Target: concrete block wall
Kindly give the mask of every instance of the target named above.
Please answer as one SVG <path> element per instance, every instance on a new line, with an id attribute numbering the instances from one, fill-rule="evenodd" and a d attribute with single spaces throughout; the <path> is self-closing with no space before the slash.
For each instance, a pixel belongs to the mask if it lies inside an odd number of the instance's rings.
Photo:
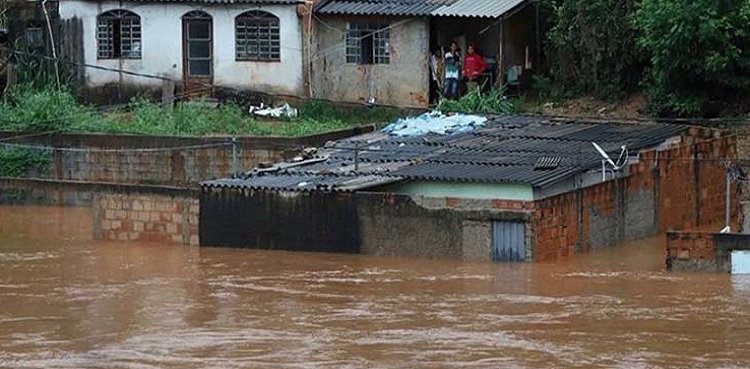
<path id="1" fill-rule="evenodd" d="M 232 175 L 232 146 L 227 147 L 195 149 L 175 151 L 144 152 L 140 153 L 128 152 L 86 151 L 73 151 L 53 150 L 53 168 L 50 172 L 51 178 L 62 180 L 71 180 L 101 182 L 182 185 L 196 184 L 205 179 L 227 177 Z M 238 150 L 238 161 L 240 170 L 251 168 L 262 162 L 276 162 L 284 159 L 284 151 L 280 149 L 245 149 Z"/>
<path id="2" fill-rule="evenodd" d="M 95 194 L 93 206 L 94 212 L 94 239 L 121 241 L 154 242 L 165 244 L 173 243 L 187 245 L 199 245 L 199 229 L 198 225 L 199 209 L 199 198 L 163 195 L 135 194 Z"/>
<path id="3" fill-rule="evenodd" d="M 230 177 L 232 173 L 233 150 L 230 137 L 187 137 L 89 134 L 58 134 L 38 136 L 18 137 L 18 133 L 0 131 L 0 139 L 5 140 L 9 143 L 36 146 L 49 149 L 50 161 L 48 169 L 38 173 L 31 171 L 25 177 L 60 180 L 155 185 L 192 186 L 207 179 Z M 277 162 L 296 153 L 304 146 L 320 146 L 329 141 L 372 131 L 374 127 L 367 126 L 322 134 L 296 138 L 288 137 L 237 137 L 237 157 L 240 170 L 248 170 L 263 162 Z M 173 150 L 162 150 L 165 148 L 176 148 Z"/>

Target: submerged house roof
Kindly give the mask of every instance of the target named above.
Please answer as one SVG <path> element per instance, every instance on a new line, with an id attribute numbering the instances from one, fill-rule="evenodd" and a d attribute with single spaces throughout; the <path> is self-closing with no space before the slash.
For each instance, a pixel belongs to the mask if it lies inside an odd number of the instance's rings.
<path id="1" fill-rule="evenodd" d="M 321 14 L 356 15 L 379 15 L 402 16 L 443 16 L 498 18 L 527 0 L 323 0 L 318 6 L 316 11 Z"/>
<path id="2" fill-rule="evenodd" d="M 601 158 L 591 143 L 596 142 L 613 157 L 618 157 L 622 145 L 626 146 L 631 154 L 660 144 L 687 131 L 689 127 L 684 125 L 563 122 L 541 117 L 517 115 L 492 118 L 483 126 L 472 131 L 447 135 L 430 134 L 406 137 L 391 136 L 383 132 L 376 132 L 331 142 L 306 159 L 299 158 L 296 162 L 281 163 L 266 169 L 253 169 L 240 178 L 212 180 L 202 183 L 202 187 L 222 187 L 290 191 L 353 191 L 408 180 L 475 183 L 510 183 L 530 185 L 535 188 L 545 188 L 575 176 L 601 167 Z"/>

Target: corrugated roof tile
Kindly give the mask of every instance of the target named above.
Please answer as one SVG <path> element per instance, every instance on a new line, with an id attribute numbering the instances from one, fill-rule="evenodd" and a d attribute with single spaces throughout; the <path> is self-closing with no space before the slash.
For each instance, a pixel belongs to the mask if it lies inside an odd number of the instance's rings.
<path id="1" fill-rule="evenodd" d="M 652 147 L 686 131 L 688 126 L 663 124 L 574 123 L 561 123 L 541 117 L 512 116 L 492 118 L 486 125 L 471 132 L 442 136 L 433 134 L 413 137 L 396 137 L 372 133 L 340 140 L 317 150 L 319 158 L 300 165 L 279 165 L 271 170 L 249 171 L 245 179 L 228 179 L 204 182 L 203 186 L 236 187 L 293 191 L 351 191 L 409 179 L 476 182 L 515 183 L 529 184 L 535 187 L 544 187 L 583 172 L 598 168 L 602 162 L 591 142 L 596 142 L 613 157 L 618 157 L 623 144 L 634 154 L 640 150 Z M 358 147 L 358 164 L 355 165 L 355 147 Z"/>
<path id="2" fill-rule="evenodd" d="M 154 2 L 173 3 L 194 3 L 217 4 L 294 4 L 303 3 L 303 0 L 121 0 L 127 2 L 149 2 L 156 3 Z"/>
<path id="3" fill-rule="evenodd" d="M 407 16 L 438 16 L 471 17 L 497 18 L 514 9 L 526 0 L 331 0 L 320 3 L 316 10 L 319 14 L 374 15 Z"/>

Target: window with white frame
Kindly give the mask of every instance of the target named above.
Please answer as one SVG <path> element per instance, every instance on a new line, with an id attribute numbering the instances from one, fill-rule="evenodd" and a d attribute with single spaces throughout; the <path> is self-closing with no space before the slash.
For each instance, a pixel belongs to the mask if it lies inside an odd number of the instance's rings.
<path id="1" fill-rule="evenodd" d="M 346 59 L 347 63 L 365 64 L 390 64 L 390 54 L 389 50 L 390 44 L 390 38 L 389 25 L 381 23 L 361 23 L 353 22 L 349 24 L 346 37 Z"/>
<path id="2" fill-rule="evenodd" d="M 280 25 L 279 18 L 267 12 L 261 11 L 248 11 L 237 16 L 235 20 L 235 34 L 236 60 L 241 61 L 280 61 Z"/>
<path id="3" fill-rule="evenodd" d="M 97 20 L 98 59 L 140 59 L 142 46 L 140 17 L 133 12 L 120 9 L 105 12 L 99 15 Z"/>

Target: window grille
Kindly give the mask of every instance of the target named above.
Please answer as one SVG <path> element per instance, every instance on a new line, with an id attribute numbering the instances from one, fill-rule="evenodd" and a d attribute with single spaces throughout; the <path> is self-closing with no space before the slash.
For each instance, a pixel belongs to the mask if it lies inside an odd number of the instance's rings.
<path id="1" fill-rule="evenodd" d="M 235 22 L 236 60 L 241 61 L 280 61 L 280 28 L 279 19 L 275 16 L 269 13 L 261 11 L 248 11 L 236 17 Z"/>
<path id="2" fill-rule="evenodd" d="M 350 23 L 347 31 L 346 44 L 346 63 L 367 64 L 390 64 L 390 33 L 388 24 L 372 23 Z"/>
<path id="3" fill-rule="evenodd" d="M 106 12 L 98 16 L 97 23 L 98 59 L 141 59 L 141 30 L 140 17 L 136 14 L 126 10 L 119 9 Z"/>

